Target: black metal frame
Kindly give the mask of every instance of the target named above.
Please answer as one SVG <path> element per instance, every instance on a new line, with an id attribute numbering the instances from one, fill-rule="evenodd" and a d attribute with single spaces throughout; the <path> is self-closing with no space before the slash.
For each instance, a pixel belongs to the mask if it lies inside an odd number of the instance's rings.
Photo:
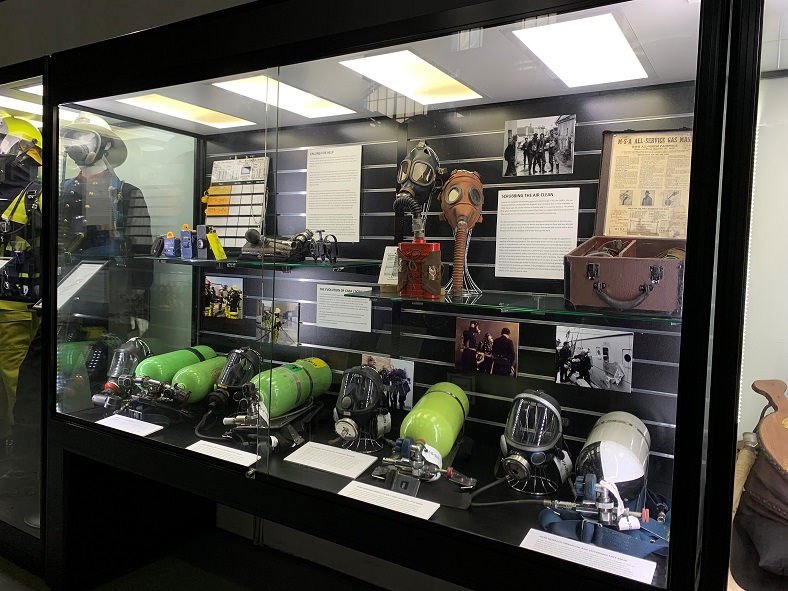
<path id="1" fill-rule="evenodd" d="M 43 533 L 43 513 L 45 488 L 42 484 L 40 491 L 40 505 L 42 513 L 42 535 L 39 539 L 0 520 L 0 551 L 5 555 L 32 571 L 40 573 L 43 569 L 43 554 L 44 550 Z M 45 75 L 45 69 L 44 58 L 31 60 L 0 68 L 0 82 L 7 83 Z M 45 483 L 46 455 L 46 422 L 43 418 L 48 410 L 46 397 L 42 395 L 41 406 L 42 425 L 41 430 L 41 468 L 40 481 Z M 44 274 L 48 273 L 48 267 L 44 264 Z M 43 129 L 42 136 L 46 137 Z"/>
<path id="2" fill-rule="evenodd" d="M 45 352 L 50 365 L 44 369 L 43 384 L 50 397 L 46 412 L 49 436 L 45 533 L 49 584 L 62 585 L 69 565 L 64 563 L 63 549 L 69 525 L 65 507 L 80 500 L 65 489 L 80 484 L 68 481 L 69 458 L 84 456 L 208 498 L 467 586 L 488 588 L 494 581 L 509 582 L 528 572 L 530 582 L 554 583 L 558 571 L 612 588 L 643 589 L 642 585 L 428 522 L 422 522 L 264 475 L 253 481 L 217 463 L 154 442 L 142 441 L 54 414 L 55 304 L 56 276 L 49 273 L 45 293 Z M 541 14 L 573 11 L 615 3 L 611 1 L 534 0 L 528 6 L 501 0 L 482 2 L 444 0 L 409 5 L 408 17 L 393 21 L 389 6 L 344 1 L 328 3 L 260 2 L 57 54 L 48 59 L 46 75 L 45 129 L 50 131 L 46 149 L 47 162 L 58 163 L 55 136 L 58 104 L 229 74 L 228 63 L 240 73 L 446 33 L 467 27 L 485 26 Z M 703 489 L 701 484 L 704 402 L 700 393 L 706 391 L 706 356 L 711 316 L 715 239 L 725 110 L 726 72 L 732 0 L 705 0 L 702 5 L 696 97 L 687 265 L 685 292 L 683 335 L 703 335 L 701 346 L 687 337 L 682 342 L 677 416 L 674 507 L 669 586 L 681 590 L 698 575 L 698 538 Z M 419 539 L 428 548 L 441 542 L 475 553 L 478 560 L 428 565 L 412 552 L 393 556 L 380 542 L 383 527 L 389 540 Z M 59 185 L 54 165 L 43 171 L 48 195 L 44 232 L 54 235 Z M 355 527 L 353 540 L 341 539 L 336 530 L 358 520 L 374 521 L 374 527 Z M 51 270 L 57 262 L 56 242 L 51 240 L 45 259 Z M 262 496 L 276 500 L 265 507 L 258 502 Z M 189 47 L 189 51 L 164 51 L 160 48 Z M 91 64 L 75 75 L 76 64 Z M 737 114 L 736 104 L 728 103 L 729 113 Z M 733 97 L 745 103 L 751 96 Z M 482 571 L 477 565 L 496 566 Z"/>
<path id="3" fill-rule="evenodd" d="M 716 292 L 713 330 L 715 341 L 723 345 L 712 348 L 711 371 L 708 393 L 708 436 L 706 470 L 708 484 L 705 492 L 701 558 L 701 588 L 708 590 L 726 588 L 732 526 L 730 515 L 732 502 L 738 419 L 737 415 L 741 371 L 750 217 L 760 70 L 761 40 L 764 0 L 735 0 L 732 4 L 732 37 L 737 41 L 730 46 L 728 108 L 725 126 L 726 141 L 721 185 L 718 253 L 716 265 L 717 285 L 725 287 Z"/>

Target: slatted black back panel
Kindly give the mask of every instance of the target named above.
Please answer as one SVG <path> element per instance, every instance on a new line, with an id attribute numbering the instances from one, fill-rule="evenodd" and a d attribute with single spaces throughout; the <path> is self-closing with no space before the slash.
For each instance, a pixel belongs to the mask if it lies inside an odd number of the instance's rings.
<path id="1" fill-rule="evenodd" d="M 594 235 L 602 133 L 607 130 L 659 130 L 691 128 L 695 86 L 689 83 L 601 94 L 592 93 L 443 112 L 437 111 L 402 122 L 368 120 L 282 129 L 267 141 L 277 149 L 266 150 L 261 133 L 237 133 L 214 137 L 207 144 L 208 168 L 215 159 L 266 153 L 272 158 L 267 227 L 281 235 L 292 235 L 305 229 L 307 147 L 362 144 L 361 207 L 361 243 L 339 245 L 341 258 L 380 259 L 386 246 L 393 244 L 396 171 L 399 160 L 421 139 L 426 139 L 449 171 L 458 168 L 479 171 L 485 188 L 484 221 L 474 231 L 469 256 L 471 273 L 482 290 L 563 293 L 562 281 L 495 278 L 494 271 L 496 214 L 499 190 L 545 187 L 580 187 L 579 242 Z M 364 333 L 324 328 L 316 326 L 316 283 L 341 283 L 375 286 L 378 268 L 337 270 L 310 268 L 284 273 L 251 273 L 246 280 L 245 314 L 252 316 L 259 297 L 301 302 L 300 347 L 275 347 L 275 360 L 288 361 L 303 355 L 317 354 L 330 362 L 337 383 L 344 368 L 360 363 L 360 352 L 392 353 L 415 361 L 415 396 L 421 395 L 427 387 L 454 374 L 455 326 L 456 316 L 519 322 L 518 376 L 514 379 L 476 374 L 470 391 L 472 405 L 466 432 L 489 442 L 501 434 L 512 397 L 527 388 L 541 389 L 558 399 L 569 422 L 564 431 L 572 452 L 577 453 L 597 418 L 612 409 L 631 412 L 646 422 L 652 437 L 651 482 L 671 482 L 677 389 L 680 326 L 670 323 L 553 315 L 514 315 L 488 310 L 459 309 L 443 305 L 404 305 L 400 314 L 393 314 L 390 302 L 376 301 L 373 305 L 373 333 Z M 632 394 L 555 384 L 555 327 L 585 325 L 634 333 Z M 531 177 L 503 177 L 504 122 L 552 115 L 577 114 L 574 174 Z M 450 262 L 453 242 L 449 225 L 438 220 L 438 203 L 434 203 L 427 225 L 427 239 L 440 241 L 444 262 Z M 231 343 L 203 323 L 201 337 L 206 342 Z M 392 350 L 394 337 L 399 351 Z"/>

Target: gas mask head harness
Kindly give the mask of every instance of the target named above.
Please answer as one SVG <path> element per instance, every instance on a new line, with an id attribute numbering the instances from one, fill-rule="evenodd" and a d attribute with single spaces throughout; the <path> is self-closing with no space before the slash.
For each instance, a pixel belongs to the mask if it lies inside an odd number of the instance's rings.
<path id="1" fill-rule="evenodd" d="M 78 118 L 61 128 L 61 145 L 68 156 L 80 167 L 90 166 L 103 161 L 111 168 L 117 167 L 127 159 L 127 149 L 125 143 L 111 128 L 108 123 L 98 116 L 82 113 Z"/>
<path id="2" fill-rule="evenodd" d="M 438 157 L 434 150 L 427 145 L 422 139 L 400 164 L 397 176 L 397 181 L 400 186 L 394 205 L 395 211 L 409 211 L 413 216 L 413 229 L 415 238 L 424 238 L 424 223 L 422 217 L 424 207 L 429 205 L 429 200 L 435 191 L 440 191 L 440 185 L 438 175 L 442 173 Z"/>
<path id="3" fill-rule="evenodd" d="M 344 441 L 351 442 L 361 438 L 377 440 L 391 430 L 391 418 L 385 405 L 387 399 L 384 385 L 381 377 L 372 367 L 364 366 L 357 366 L 345 370 L 334 412 L 335 431 Z"/>
<path id="4" fill-rule="evenodd" d="M 505 433 L 501 436 L 500 443 L 502 454 L 501 464 L 512 487 L 523 492 L 536 495 L 552 494 L 557 492 L 559 484 L 565 482 L 571 470 L 571 461 L 563 446 L 562 430 L 563 424 L 561 416 L 560 404 L 552 397 L 541 391 L 527 390 L 514 398 L 507 421 Z M 547 474 L 551 462 L 557 469 L 558 478 L 550 478 Z"/>

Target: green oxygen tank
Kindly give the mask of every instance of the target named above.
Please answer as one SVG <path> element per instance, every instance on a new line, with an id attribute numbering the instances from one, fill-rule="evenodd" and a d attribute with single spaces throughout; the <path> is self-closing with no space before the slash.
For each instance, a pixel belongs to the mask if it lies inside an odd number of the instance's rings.
<path id="1" fill-rule="evenodd" d="M 171 384 L 179 394 L 178 399 L 190 403 L 196 403 L 203 399 L 211 392 L 218 377 L 224 368 L 227 358 L 221 355 L 207 360 L 189 365 L 181 369 L 173 376 Z"/>
<path id="2" fill-rule="evenodd" d="M 311 380 L 312 384 L 312 395 L 316 397 L 326 392 L 332 384 L 332 375 L 331 370 L 327 363 L 321 359 L 314 357 L 308 358 L 300 359 L 296 360 L 293 364 L 305 369 Z"/>
<path id="3" fill-rule="evenodd" d="M 149 357 L 141 361 L 135 369 L 135 376 L 146 376 L 151 379 L 165 383 L 170 383 L 174 375 L 184 367 L 216 357 L 215 351 L 208 346 L 196 345 L 198 346 Z"/>
<path id="4" fill-rule="evenodd" d="M 294 408 L 304 403 L 310 396 L 315 397 L 323 394 L 331 384 L 332 378 L 330 367 L 322 360 L 314 357 L 298 360 L 292 364 L 288 364 L 263 372 L 252 378 L 251 382 L 255 385 L 263 402 L 268 410 L 271 418 L 279 417 Z"/>
<path id="5" fill-rule="evenodd" d="M 469 412 L 469 404 L 467 396 L 463 390 L 455 384 L 448 382 L 440 382 L 429 388 L 413 407 L 401 424 L 400 433 L 401 437 L 409 436 L 415 440 L 421 439 L 434 448 L 445 458 L 452 448 Z"/>
<path id="6" fill-rule="evenodd" d="M 88 350 L 94 343 L 94 341 L 74 341 L 76 342 L 57 343 L 57 371 L 66 374 L 73 374 L 78 368 L 85 372 L 85 362 Z"/>

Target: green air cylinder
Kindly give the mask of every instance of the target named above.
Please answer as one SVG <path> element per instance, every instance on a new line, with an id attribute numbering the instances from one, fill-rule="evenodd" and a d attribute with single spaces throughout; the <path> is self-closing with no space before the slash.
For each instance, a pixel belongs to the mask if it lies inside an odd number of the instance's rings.
<path id="1" fill-rule="evenodd" d="M 172 378 L 171 385 L 181 390 L 190 392 L 187 403 L 195 403 L 205 398 L 213 389 L 215 383 L 222 371 L 225 365 L 226 357 L 222 356 L 218 356 L 207 360 L 189 365 L 179 370 Z"/>
<path id="2" fill-rule="evenodd" d="M 323 394 L 331 383 L 331 371 L 329 365 L 317 358 L 300 359 L 292 364 L 286 364 L 270 370 L 263 372 L 252 378 L 251 382 L 257 387 L 261 399 L 267 408 L 272 419 L 284 414 L 302 404 L 311 396 L 315 397 Z"/>
<path id="3" fill-rule="evenodd" d="M 81 369 L 84 373 L 86 356 L 89 349 L 94 343 L 94 341 L 76 341 L 76 342 L 57 343 L 57 371 L 66 374 L 73 374 L 76 370 Z"/>
<path id="4" fill-rule="evenodd" d="M 331 370 L 327 363 L 321 359 L 313 357 L 301 359 L 296 360 L 293 364 L 303 368 L 311 378 L 312 386 L 312 396 L 317 396 L 321 395 L 327 391 L 331 385 L 332 381 L 332 375 Z"/>
<path id="5" fill-rule="evenodd" d="M 215 351 L 208 346 L 198 345 L 194 347 L 149 357 L 141 361 L 135 369 L 135 376 L 146 376 L 151 379 L 170 384 L 174 375 L 184 367 L 216 357 Z"/>
<path id="6" fill-rule="evenodd" d="M 414 440 L 421 439 L 434 448 L 444 457 L 450 452 L 469 412 L 469 403 L 465 392 L 455 384 L 447 382 L 440 382 L 429 388 L 413 407 L 401 424 L 400 433 L 401 437 L 411 436 Z"/>

